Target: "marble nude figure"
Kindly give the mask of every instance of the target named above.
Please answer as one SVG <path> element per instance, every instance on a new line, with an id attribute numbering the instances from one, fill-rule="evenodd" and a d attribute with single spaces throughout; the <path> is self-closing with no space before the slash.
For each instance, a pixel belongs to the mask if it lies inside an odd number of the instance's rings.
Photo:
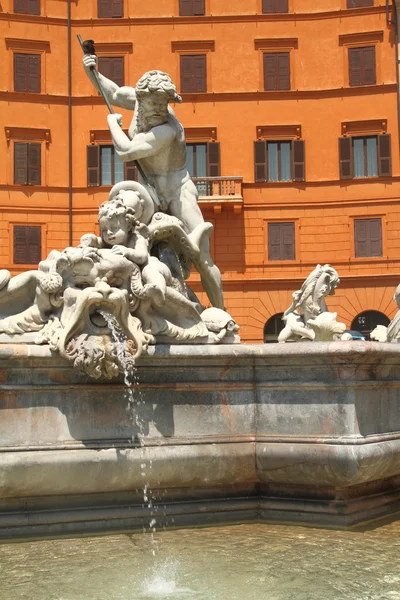
<path id="1" fill-rule="evenodd" d="M 98 215 L 100 236 L 90 233 L 83 235 L 77 247 L 69 247 L 61 251 L 54 250 L 34 269 L 12 277 L 9 271 L 0 269 L 0 335 L 2 340 L 46 344 L 90 377 L 116 377 L 121 371 L 132 372 L 137 358 L 147 351 L 149 345 L 159 343 L 239 343 L 238 326 L 229 314 L 225 312 L 220 272 L 211 259 L 209 239 L 214 226 L 205 222 L 197 203 L 197 191 L 186 169 L 186 147 L 183 129 L 168 102 L 181 100 L 169 76 L 161 71 L 150 71 L 141 78 L 135 88 L 118 86 L 99 74 L 101 84 L 111 103 L 135 111 L 128 137 L 122 132 L 120 115 L 108 114 L 108 123 L 116 151 L 123 161 L 138 160 L 147 181 L 123 181 L 113 186 L 106 201 L 100 206 Z M 212 307 L 204 308 L 186 282 L 192 266 L 196 267 Z M 90 78 L 96 62 L 95 56 L 84 55 L 84 66 Z"/>

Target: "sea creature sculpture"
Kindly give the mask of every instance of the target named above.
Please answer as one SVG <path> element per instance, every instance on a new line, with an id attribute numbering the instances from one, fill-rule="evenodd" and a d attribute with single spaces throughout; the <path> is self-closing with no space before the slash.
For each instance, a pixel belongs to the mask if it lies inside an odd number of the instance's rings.
<path id="1" fill-rule="evenodd" d="M 281 343 L 303 340 L 328 341 L 332 340 L 346 329 L 345 325 L 336 321 L 337 313 L 329 313 L 325 300 L 326 296 L 333 295 L 340 281 L 338 274 L 330 264 L 317 265 L 303 283 L 300 289 L 293 293 L 293 301 L 291 305 L 285 312 L 282 318 L 285 323 L 284 329 L 280 333 L 277 340 Z"/>

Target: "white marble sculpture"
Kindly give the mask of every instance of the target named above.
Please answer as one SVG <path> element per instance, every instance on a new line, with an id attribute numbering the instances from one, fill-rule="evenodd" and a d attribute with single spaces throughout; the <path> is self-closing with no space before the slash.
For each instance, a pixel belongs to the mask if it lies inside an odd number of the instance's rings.
<path id="1" fill-rule="evenodd" d="M 85 54 L 83 62 L 86 73 L 97 88 L 97 79 L 105 96 L 111 105 L 135 111 L 127 137 L 122 128 L 122 116 L 118 114 L 109 114 L 107 120 L 116 152 L 123 162 L 137 160 L 147 180 L 147 188 L 155 204 L 155 210 L 167 213 L 179 219 L 187 233 L 191 233 L 204 222 L 198 203 L 198 195 L 197 190 L 189 175 L 186 164 L 186 145 L 183 127 L 176 117 L 168 102 L 182 102 L 169 75 L 161 71 L 155 70 L 145 73 L 138 81 L 135 88 L 127 86 L 121 87 L 97 72 L 96 77 L 94 71 L 98 61 L 95 55 Z M 224 305 L 220 272 L 211 259 L 209 238 L 204 235 L 198 256 L 193 256 L 193 263 L 200 274 L 203 286 L 213 306 L 223 309 Z M 213 228 L 210 223 L 210 235 Z"/>
<path id="2" fill-rule="evenodd" d="M 282 318 L 285 323 L 284 329 L 280 333 L 277 340 L 281 343 L 304 340 L 317 341 L 329 341 L 335 339 L 343 333 L 346 328 L 345 324 L 337 322 L 337 313 L 330 313 L 326 305 L 325 296 L 333 295 L 340 281 L 336 271 L 331 265 L 317 265 L 304 282 L 299 290 L 293 293 L 293 303 L 285 312 Z"/>
<path id="3" fill-rule="evenodd" d="M 382 325 L 377 325 L 374 330 L 370 334 L 370 339 L 376 341 L 381 342 L 400 343 L 400 284 L 396 289 L 393 299 L 396 303 L 399 309 L 394 317 L 387 327 Z"/>
<path id="4" fill-rule="evenodd" d="M 213 230 L 212 223 L 205 223 L 197 203 L 197 191 L 186 169 L 186 147 L 183 128 L 168 105 L 169 101 L 181 101 L 168 74 L 153 70 L 142 77 L 135 88 L 118 86 L 100 75 L 101 84 L 111 103 L 135 111 L 128 137 L 122 132 L 120 115 L 109 114 L 108 122 L 116 150 L 123 161 L 138 160 L 146 182 L 125 181 L 118 183 L 111 189 L 108 199 L 99 208 L 100 236 L 90 233 L 83 235 L 77 247 L 53 252 L 33 270 L 12 277 L 7 270 L 0 270 L 0 335 L 6 339 L 26 341 L 26 337 L 36 332 L 35 343 L 48 343 L 53 351 L 57 352 L 91 377 L 115 377 L 120 371 L 131 372 L 137 357 L 154 343 L 239 343 L 238 327 L 230 315 L 223 310 L 223 298 L 220 273 L 210 258 L 210 236 Z M 193 264 L 196 268 L 213 307 L 205 310 L 186 282 Z M 85 55 L 84 62 L 88 74 L 92 79 L 96 60 L 94 56 Z"/>
<path id="5" fill-rule="evenodd" d="M 238 327 L 229 314 L 215 307 L 204 310 L 195 295 L 186 284 L 192 264 L 201 259 L 201 248 L 210 235 L 210 224 L 202 222 L 190 234 L 186 231 L 183 222 L 174 216 L 156 211 L 146 188 L 137 182 L 124 182 L 112 188 L 108 200 L 99 207 L 100 236 L 85 234 L 77 248 L 67 248 L 61 252 L 53 250 L 37 269 L 12 277 L 7 270 L 0 271 L 0 333 L 16 336 L 37 331 L 36 344 L 48 343 L 53 351 L 57 352 L 91 377 L 113 377 L 123 370 L 128 373 L 133 369 L 136 358 L 153 343 L 239 343 L 237 333 Z"/>

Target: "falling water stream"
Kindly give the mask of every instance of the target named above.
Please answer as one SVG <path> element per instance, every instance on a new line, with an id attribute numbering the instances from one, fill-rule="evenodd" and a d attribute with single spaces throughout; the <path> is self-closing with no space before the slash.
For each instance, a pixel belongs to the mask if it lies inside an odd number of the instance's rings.
<path id="1" fill-rule="evenodd" d="M 139 386 L 139 380 L 136 367 L 128 369 L 124 351 L 127 345 L 127 337 L 121 328 L 116 318 L 111 314 L 101 309 L 100 313 L 111 332 L 112 339 L 115 343 L 116 347 L 123 369 L 123 378 L 125 386 L 125 396 L 127 400 L 127 411 L 133 423 L 136 427 L 138 431 L 138 439 L 141 451 L 141 476 L 143 480 L 143 502 L 148 508 L 151 516 L 149 517 L 148 527 L 143 527 L 145 532 L 147 528 L 151 533 L 150 540 L 152 548 L 152 553 L 154 557 L 157 549 L 157 544 L 155 536 L 157 521 L 155 515 L 159 509 L 155 504 L 148 486 L 148 481 L 152 466 L 152 460 L 146 460 L 144 443 L 145 433 L 145 421 L 141 419 L 139 409 L 141 404 L 145 402 Z M 135 435 L 132 435 L 132 442 L 135 443 Z"/>

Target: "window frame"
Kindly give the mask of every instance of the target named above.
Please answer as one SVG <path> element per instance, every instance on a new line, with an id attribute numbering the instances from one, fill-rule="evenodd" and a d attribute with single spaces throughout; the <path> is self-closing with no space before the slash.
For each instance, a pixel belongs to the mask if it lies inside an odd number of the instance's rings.
<path id="1" fill-rule="evenodd" d="M 121 0 L 122 4 L 122 15 L 117 17 L 110 16 L 106 16 L 104 17 L 100 16 L 100 1 L 102 0 L 97 0 L 96 5 L 96 18 L 100 20 L 107 19 L 113 19 L 111 20 L 125 18 L 125 12 L 126 8 L 125 4 L 125 0 Z M 112 2 L 115 0 L 108 0 L 110 7 L 111 9 L 112 7 Z"/>
<path id="2" fill-rule="evenodd" d="M 359 0 L 362 1 L 371 2 L 371 4 L 367 4 L 364 6 L 349 6 L 349 3 L 355 0 L 346 0 L 345 3 L 345 5 L 346 9 L 351 10 L 355 10 L 361 8 L 369 8 L 374 6 L 375 5 L 374 0 Z"/>
<path id="3" fill-rule="evenodd" d="M 298 217 L 292 218 L 272 218 L 264 219 L 264 264 L 272 269 L 275 265 L 278 268 L 284 265 L 291 265 L 299 263 L 301 259 L 300 252 L 300 225 Z M 269 260 L 269 224 L 279 224 L 289 223 L 293 223 L 294 227 L 293 234 L 294 232 L 294 242 L 293 246 L 295 259 Z"/>
<path id="4" fill-rule="evenodd" d="M 204 94 L 208 93 L 208 76 L 207 53 L 194 52 L 196 53 L 185 54 L 187 53 L 181 53 L 179 57 L 180 69 L 180 79 L 179 77 L 180 93 L 183 94 Z M 196 77 L 193 77 L 194 67 L 194 59 L 198 57 L 202 57 L 204 64 L 205 75 L 203 80 L 205 88 L 204 90 L 194 90 L 193 85 L 196 81 Z M 192 85 L 190 91 L 183 88 L 183 59 L 188 58 L 192 59 L 192 74 L 191 81 Z"/>
<path id="5" fill-rule="evenodd" d="M 376 44 L 369 44 L 367 45 L 351 46 L 347 48 L 347 55 L 348 77 L 348 84 L 350 88 L 356 87 L 377 86 L 377 49 Z M 374 53 L 374 82 L 370 83 L 365 81 L 365 56 L 361 52 L 360 69 L 360 75 L 361 83 L 352 83 L 351 68 L 351 54 L 355 51 L 362 51 L 366 49 L 373 49 Z"/>
<path id="6" fill-rule="evenodd" d="M 12 9 L 12 13 L 15 14 L 27 15 L 36 16 L 40 16 L 42 13 L 42 9 L 41 0 L 38 0 L 39 12 L 32 12 L 28 10 L 26 11 L 17 11 L 15 6 L 18 0 L 11 0 L 10 5 L 11 3 Z M 25 4 L 29 6 L 31 4 L 31 0 L 25 0 Z"/>
<path id="7" fill-rule="evenodd" d="M 363 181 L 372 179 L 376 180 L 380 178 L 392 177 L 392 147 L 391 134 L 386 133 L 386 128 L 384 128 L 385 133 L 380 133 L 377 131 L 354 131 L 353 134 L 345 135 L 338 138 L 339 162 L 338 160 L 339 172 L 339 181 Z M 377 175 L 368 175 L 360 177 L 355 177 L 354 139 L 362 139 L 366 140 L 368 138 L 377 138 Z M 344 176 L 344 171 L 347 172 L 345 164 L 349 164 L 349 174 Z M 385 155 L 383 147 L 386 141 L 388 151 Z M 364 164 L 366 160 L 366 155 L 364 149 Z M 350 145 L 343 143 L 348 140 Z M 345 155 L 349 150 L 349 156 Z M 385 165 L 387 168 L 385 172 Z"/>
<path id="8" fill-rule="evenodd" d="M 177 0 L 178 6 L 178 15 L 182 17 L 199 17 L 207 15 L 207 4 L 208 0 L 200 0 L 203 4 L 203 12 L 196 14 L 195 13 L 195 7 L 194 9 L 195 0 L 190 0 L 193 6 L 193 12 L 190 14 L 183 14 L 182 7 L 182 1 L 184 0 Z"/>
<path id="9" fill-rule="evenodd" d="M 45 246 L 46 237 L 48 226 L 45 222 L 24 223 L 19 221 L 9 222 L 9 229 L 11 230 L 11 234 L 9 237 L 9 242 L 10 244 L 9 249 L 10 263 L 17 268 L 20 269 L 24 267 L 32 267 L 32 265 L 37 265 L 43 258 L 47 254 L 47 250 Z M 15 227 L 40 227 L 40 260 L 37 262 L 15 262 L 15 256 L 14 252 L 15 246 Z"/>
<path id="10" fill-rule="evenodd" d="M 273 185 L 277 184 L 284 185 L 289 185 L 295 183 L 306 182 L 306 159 L 305 140 L 297 137 L 293 138 L 274 139 L 267 137 L 269 138 L 257 139 L 254 143 L 254 183 Z M 291 176 L 290 180 L 281 180 L 275 181 L 269 179 L 268 160 L 268 143 L 284 143 L 286 142 L 290 142 L 290 172 Z M 265 147 L 264 151 L 265 157 L 265 162 L 256 161 L 257 155 L 256 143 L 264 143 Z M 264 164 L 266 179 L 257 178 L 257 166 L 259 166 Z M 300 148 L 303 156 L 303 161 L 295 161 L 295 155 L 298 148 Z M 296 167 L 300 164 L 303 174 L 303 178 L 296 177 Z M 299 146 L 295 147 L 298 142 Z"/>
<path id="11" fill-rule="evenodd" d="M 351 237 L 351 262 L 364 261 L 372 261 L 370 260 L 379 261 L 386 260 L 387 254 L 386 228 L 387 222 L 386 215 L 382 214 L 373 214 L 369 215 L 354 215 L 350 217 L 350 221 L 351 225 L 350 229 Z M 381 221 L 381 247 L 382 253 L 378 256 L 356 256 L 356 249 L 355 222 L 358 221 L 379 220 Z"/>
<path id="12" fill-rule="evenodd" d="M 287 10 L 283 11 L 279 10 L 268 11 L 264 11 L 264 2 L 265 1 L 261 0 L 261 14 L 278 15 L 284 14 L 288 14 L 292 11 L 290 11 L 291 8 L 290 3 L 291 5 L 291 0 L 286 0 L 287 4 Z M 280 2 L 278 1 L 280 0 L 272 0 L 276 3 Z"/>

